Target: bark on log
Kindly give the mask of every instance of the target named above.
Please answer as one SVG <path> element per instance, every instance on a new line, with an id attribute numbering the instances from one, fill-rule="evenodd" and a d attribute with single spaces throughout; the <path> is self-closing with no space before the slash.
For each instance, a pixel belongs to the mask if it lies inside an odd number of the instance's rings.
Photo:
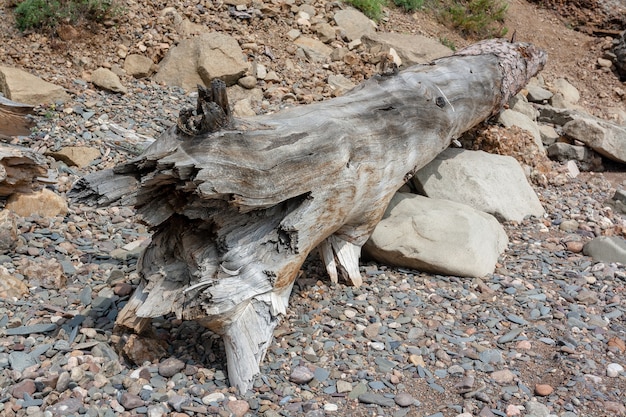
<path id="1" fill-rule="evenodd" d="M 26 148 L 0 143 L 0 197 L 6 197 L 15 193 L 26 193 L 41 188 L 43 179 L 39 177 L 47 176 L 47 162 L 43 156 Z"/>
<path id="2" fill-rule="evenodd" d="M 336 282 L 340 273 L 355 285 L 362 283 L 358 265 L 360 251 L 397 189 L 462 133 L 499 111 L 545 64 L 546 53 L 528 44 L 494 40 L 474 45 L 431 64 L 412 67 L 388 77 L 376 76 L 339 98 L 249 119 L 218 124 L 226 129 L 193 136 L 208 124 L 200 122 L 204 114 L 221 114 L 216 106 L 196 109 L 196 114 L 182 111 L 180 125 L 167 131 L 142 155 L 109 171 L 93 174 L 78 181 L 71 195 L 76 199 L 99 204 L 134 204 L 142 217 L 154 230 L 153 240 L 140 259 L 141 284 L 117 318 L 117 325 L 139 332 L 148 330 L 150 318 L 174 312 L 181 318 L 197 320 L 224 337 L 230 382 L 243 392 L 250 388 L 280 316 L 285 311 L 292 286 L 307 255 L 318 246 L 332 281 Z"/>
<path id="3" fill-rule="evenodd" d="M 25 104 L 14 102 L 4 97 L 0 96 L 0 137 L 7 137 L 25 135 L 29 135 L 33 122 L 25 116 L 33 112 L 33 106 Z"/>

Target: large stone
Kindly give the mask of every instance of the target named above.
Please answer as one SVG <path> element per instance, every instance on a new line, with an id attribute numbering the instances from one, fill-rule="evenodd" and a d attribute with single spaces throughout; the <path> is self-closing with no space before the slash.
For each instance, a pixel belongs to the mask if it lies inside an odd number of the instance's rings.
<path id="1" fill-rule="evenodd" d="M 127 74 L 136 78 L 145 78 L 149 76 L 153 73 L 154 65 L 153 61 L 149 58 L 142 55 L 136 54 L 130 54 L 125 58 L 124 63 L 124 69 Z"/>
<path id="2" fill-rule="evenodd" d="M 41 190 L 27 194 L 14 194 L 9 197 L 5 208 L 23 217 L 28 217 L 34 215 L 38 215 L 41 217 L 53 217 L 66 215 L 68 211 L 68 206 L 66 200 L 59 195 L 48 189 Z"/>
<path id="3" fill-rule="evenodd" d="M 438 58 L 451 55 L 452 51 L 450 49 L 434 39 L 419 35 L 412 35 L 396 33 L 377 33 L 373 32 L 364 35 L 362 38 L 363 44 L 367 47 L 371 54 L 376 55 L 382 52 L 387 52 L 392 48 L 395 50 L 402 62 L 402 65 L 406 67 L 418 64 L 423 64 L 428 63 Z"/>
<path id="4" fill-rule="evenodd" d="M 563 78 L 558 78 L 553 83 L 553 87 L 555 91 L 555 94 L 560 94 L 566 103 L 576 104 L 580 98 L 580 94 L 578 90 L 573 85 Z"/>
<path id="5" fill-rule="evenodd" d="M 551 159 L 556 160 L 560 162 L 564 162 L 570 160 L 585 161 L 591 158 L 590 151 L 589 149 L 583 146 L 579 146 L 573 145 L 566 143 L 560 142 L 556 142 L 549 146 L 547 150 L 548 155 Z"/>
<path id="6" fill-rule="evenodd" d="M 229 86 L 235 84 L 240 77 L 247 71 L 248 65 L 244 59 L 243 52 L 235 39 L 227 35 L 216 32 L 212 33 L 206 33 L 194 38 L 182 40 L 176 47 L 171 49 L 159 65 L 160 69 L 154 77 L 155 81 L 169 85 L 181 87 L 188 91 L 195 90 L 198 84 L 208 86 L 213 79 L 218 78 L 223 80 Z"/>
<path id="7" fill-rule="evenodd" d="M 499 256 L 507 246 L 508 239 L 502 227 L 494 217 L 463 204 L 411 194 L 398 193 L 392 199 L 383 218 L 364 247 L 365 253 L 380 262 L 440 274 L 474 277 L 480 277 L 493 272 L 496 263 Z"/>
<path id="8" fill-rule="evenodd" d="M 583 252 L 584 254 L 591 257 L 598 262 L 618 262 L 626 265 L 626 240 L 616 236 L 602 236 L 593 239 L 584 245 Z"/>
<path id="9" fill-rule="evenodd" d="M 356 86 L 352 81 L 340 74 L 339 75 L 331 74 L 328 78 L 328 84 L 333 91 L 333 96 L 340 96 L 342 95 Z"/>
<path id="10" fill-rule="evenodd" d="M 516 126 L 531 133 L 535 142 L 540 150 L 544 150 L 543 144 L 540 131 L 537 125 L 528 115 L 510 109 L 506 109 L 501 112 L 497 121 L 506 127 Z"/>
<path id="11" fill-rule="evenodd" d="M 514 111 L 525 115 L 534 122 L 537 118 L 538 112 L 533 105 L 529 103 L 526 97 L 521 93 L 519 93 L 513 97 L 509 101 L 509 108 Z"/>
<path id="12" fill-rule="evenodd" d="M 20 69 L 0 66 L 0 92 L 6 97 L 14 101 L 32 105 L 35 105 L 66 102 L 69 98 L 69 96 L 62 87 L 56 85 L 45 81 Z"/>
<path id="13" fill-rule="evenodd" d="M 514 158 L 507 156 L 489 154 L 482 151 L 470 151 L 462 149 L 448 148 L 427 165 L 418 171 L 414 179 L 414 183 L 426 196 L 454 201 L 472 206 L 476 209 L 493 215 L 501 221 L 520 221 L 527 216 L 541 216 L 545 213 L 538 198 L 527 181 L 522 168 Z"/>
<path id="14" fill-rule="evenodd" d="M 127 87 L 123 86 L 119 77 L 112 71 L 106 68 L 99 68 L 92 72 L 91 77 L 91 82 L 95 85 L 103 89 L 118 93 L 127 93 Z"/>
<path id="15" fill-rule="evenodd" d="M 610 122 L 587 115 L 578 115 L 580 116 L 568 122 L 563 125 L 563 132 L 568 136 L 582 142 L 600 154 L 608 158 L 621 162 L 626 162 L 626 128 Z"/>
<path id="16" fill-rule="evenodd" d="M 82 168 L 88 166 L 93 161 L 101 156 L 99 149 L 90 147 L 80 146 L 68 146 L 70 147 L 65 147 L 56 152 L 51 152 L 48 154 L 56 160 L 62 161 L 69 166 L 76 166 Z"/>
<path id="17" fill-rule="evenodd" d="M 525 87 L 528 93 L 527 97 L 529 102 L 540 103 L 544 103 L 552 97 L 553 93 L 539 85 L 530 83 Z"/>
<path id="18" fill-rule="evenodd" d="M 336 24 L 345 34 L 349 41 L 360 39 L 364 35 L 375 32 L 376 28 L 372 20 L 356 9 L 349 8 L 347 9 L 341 10 L 333 15 Z"/>
<path id="19" fill-rule="evenodd" d="M 295 40 L 294 43 L 303 50 L 306 56 L 310 61 L 317 62 L 325 62 L 330 59 L 330 56 L 333 50 L 332 48 L 320 41 L 309 37 L 301 36 Z"/>

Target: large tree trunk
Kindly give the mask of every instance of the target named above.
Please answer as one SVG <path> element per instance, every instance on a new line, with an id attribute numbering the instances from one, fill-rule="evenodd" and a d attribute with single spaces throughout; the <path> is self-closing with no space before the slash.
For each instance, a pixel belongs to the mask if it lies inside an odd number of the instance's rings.
<path id="1" fill-rule="evenodd" d="M 144 221 L 154 229 L 153 239 L 140 261 L 141 284 L 117 318 L 117 325 L 139 332 L 147 330 L 150 318 L 173 312 L 183 319 L 195 319 L 224 337 L 227 355 L 229 379 L 242 392 L 250 388 L 280 316 L 285 311 L 292 286 L 307 255 L 318 246 L 332 281 L 337 281 L 338 271 L 355 285 L 362 283 L 358 265 L 360 251 L 398 188 L 465 131 L 496 113 L 545 65 L 545 53 L 530 45 L 494 40 L 482 42 L 428 65 L 411 67 L 393 76 L 377 76 L 339 98 L 240 121 L 231 121 L 224 92 L 215 84 L 212 92 L 201 94 L 196 115 L 182 111 L 178 125 L 165 132 L 143 155 L 112 170 L 89 175 L 77 183 L 72 194 L 77 198 L 101 204 L 135 204 Z"/>

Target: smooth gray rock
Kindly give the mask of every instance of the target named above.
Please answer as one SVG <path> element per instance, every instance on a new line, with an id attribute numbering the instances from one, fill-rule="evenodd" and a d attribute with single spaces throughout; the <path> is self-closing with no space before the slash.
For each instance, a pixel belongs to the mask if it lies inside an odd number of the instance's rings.
<path id="1" fill-rule="evenodd" d="M 583 253 L 588 256 L 591 256 L 594 260 L 602 262 L 618 262 L 626 265 L 626 240 L 616 236 L 600 236 L 586 243 L 583 249 Z"/>
<path id="2" fill-rule="evenodd" d="M 508 239 L 502 227 L 494 217 L 465 205 L 446 200 L 432 199 L 412 194 L 398 193 L 393 197 L 382 220 L 377 226 L 363 249 L 365 254 L 383 263 L 435 273 L 461 276 L 480 277 L 492 272 L 499 256 L 507 246 Z"/>
<path id="3" fill-rule="evenodd" d="M 578 114 L 574 119 L 563 125 L 563 132 L 568 136 L 582 142 L 600 154 L 608 158 L 621 162 L 626 162 L 626 128 L 604 120 L 587 115 L 582 115 Z"/>
<path id="4" fill-rule="evenodd" d="M 372 20 L 356 9 L 349 8 L 336 12 L 333 17 L 337 25 L 347 37 L 349 41 L 359 39 L 366 34 L 375 32 L 376 28 Z"/>
<path id="5" fill-rule="evenodd" d="M 402 62 L 402 66 L 406 67 L 418 64 L 423 64 L 428 63 L 438 58 L 451 55 L 452 51 L 450 49 L 434 39 L 419 35 L 412 35 L 397 33 L 387 33 L 378 32 L 365 34 L 362 38 L 364 44 L 372 55 L 377 55 L 383 52 L 387 52 L 392 48 L 395 50 Z"/>
<path id="6" fill-rule="evenodd" d="M 570 145 L 570 144 L 562 142 L 556 142 L 549 146 L 547 150 L 548 156 L 552 159 L 562 162 L 570 160 L 585 161 L 590 157 L 590 153 L 589 149 L 583 146 Z"/>
<path id="7" fill-rule="evenodd" d="M 546 89 L 538 85 L 530 83 L 526 87 L 528 93 L 527 97 L 529 102 L 539 103 L 543 103 L 550 99 L 553 95 L 553 93 Z"/>
<path id="8" fill-rule="evenodd" d="M 555 91 L 555 94 L 560 94 L 565 102 L 573 104 L 577 103 L 580 99 L 580 94 L 578 90 L 573 85 L 563 78 L 558 78 L 553 83 L 553 87 Z"/>
<path id="9" fill-rule="evenodd" d="M 537 196 L 529 184 L 519 163 L 513 157 L 490 154 L 480 151 L 448 148 L 427 165 L 418 171 L 413 180 L 417 188 L 426 196 L 454 201 L 472 206 L 476 209 L 494 215 L 499 221 L 520 221 L 527 216 L 540 216 L 544 215 L 544 210 Z"/>
<path id="10" fill-rule="evenodd" d="M 534 122 L 537 119 L 538 113 L 537 109 L 533 105 L 529 103 L 527 99 L 522 93 L 519 93 L 513 97 L 509 101 L 509 108 L 514 111 L 525 115 Z"/>
<path id="11" fill-rule="evenodd" d="M 560 136 L 553 127 L 549 125 L 542 124 L 538 126 L 542 142 L 545 146 L 549 146 L 553 144 L 558 140 Z"/>

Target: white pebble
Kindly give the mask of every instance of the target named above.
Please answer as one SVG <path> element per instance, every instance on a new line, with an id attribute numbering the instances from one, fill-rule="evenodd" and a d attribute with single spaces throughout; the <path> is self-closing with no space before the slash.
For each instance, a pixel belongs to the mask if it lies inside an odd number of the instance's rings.
<path id="1" fill-rule="evenodd" d="M 338 410 L 338 406 L 336 404 L 328 403 L 324 405 L 324 411 L 327 412 L 335 412 Z"/>
<path id="2" fill-rule="evenodd" d="M 607 366 L 607 376 L 613 378 L 618 377 L 620 373 L 624 372 L 624 367 L 621 365 L 616 363 L 612 363 Z"/>

